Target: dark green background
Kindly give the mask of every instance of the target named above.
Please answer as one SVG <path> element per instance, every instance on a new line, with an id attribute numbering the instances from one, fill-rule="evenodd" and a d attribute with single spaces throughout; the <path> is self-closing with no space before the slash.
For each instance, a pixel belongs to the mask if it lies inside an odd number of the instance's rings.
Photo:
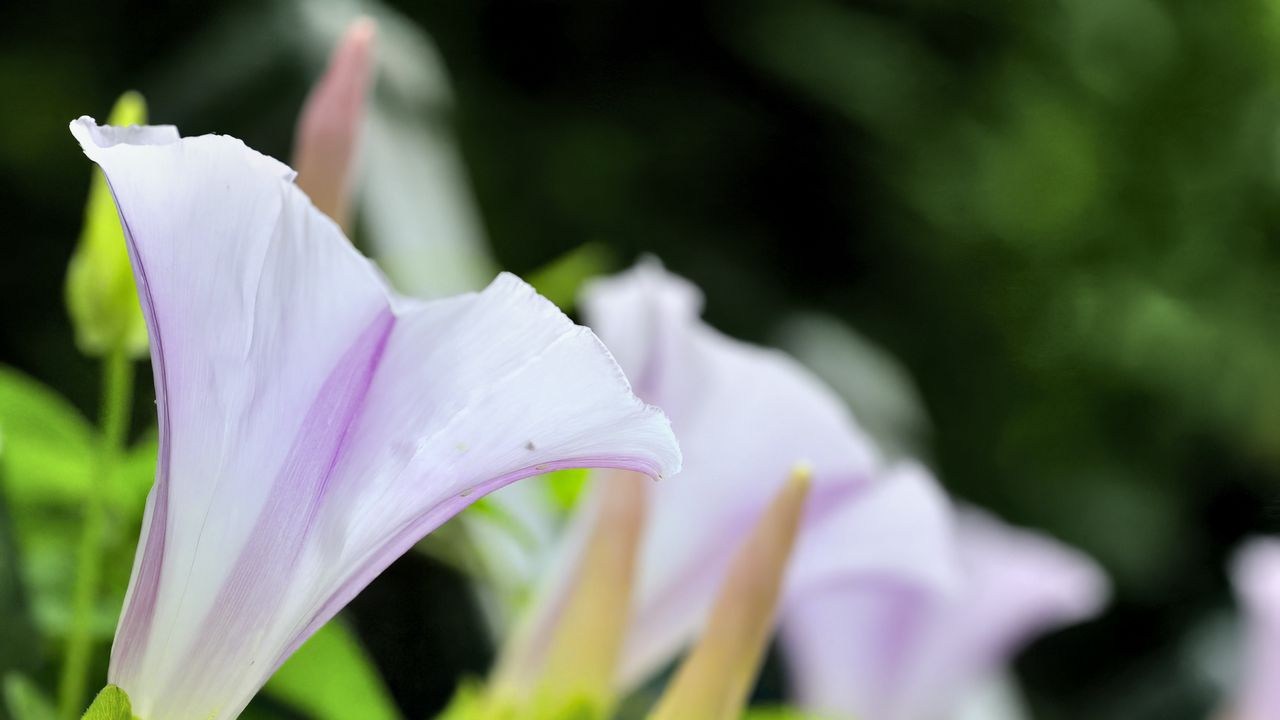
<path id="1" fill-rule="evenodd" d="M 623 260 L 650 251 L 706 289 L 710 322 L 733 335 L 764 341 L 796 309 L 833 312 L 890 350 L 913 373 L 933 421 L 930 458 L 953 491 L 1021 523 L 1043 528 L 1099 557 L 1116 580 L 1116 603 L 1103 620 L 1042 641 L 1019 662 L 1034 707 L 1042 718 L 1203 718 L 1217 692 L 1187 659 L 1187 637 L 1230 603 L 1224 565 L 1242 537 L 1279 530 L 1280 308 L 1280 3 L 1257 1 L 776 0 L 645 2 L 395 2 L 438 43 L 456 91 L 456 111 L 438 119 L 456 130 L 487 233 L 502 266 L 526 273 L 587 241 L 602 243 Z M 250 44 L 257 3 L 7 3 L 0 11 L 0 314 L 0 358 L 64 392 L 92 415 L 98 370 L 76 352 L 61 300 L 62 275 L 80 224 L 89 168 L 65 128 L 80 113 L 103 117 L 120 91 L 136 87 L 148 97 L 154 121 L 178 123 L 185 134 L 228 132 L 273 155 L 288 157 L 293 118 L 315 71 L 310 65 L 267 58 L 229 90 L 214 65 L 242 50 L 224 30 L 239 27 Z M 482 671 L 490 651 L 458 577 L 417 556 L 397 565 L 353 606 L 357 624 L 412 718 L 440 706 L 460 673 Z M 140 380 L 137 429 L 153 421 L 149 380 Z"/>

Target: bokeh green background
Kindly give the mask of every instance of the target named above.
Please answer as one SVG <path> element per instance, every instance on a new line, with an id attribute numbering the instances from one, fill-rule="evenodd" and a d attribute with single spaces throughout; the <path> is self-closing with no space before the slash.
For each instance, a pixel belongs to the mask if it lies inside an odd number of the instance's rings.
<path id="1" fill-rule="evenodd" d="M 501 267 L 530 272 L 586 242 L 598 243 L 618 267 L 649 252 L 705 288 L 709 321 L 733 335 L 768 343 L 796 311 L 833 313 L 888 350 L 913 376 L 931 421 L 923 450 L 951 490 L 1016 522 L 1044 529 L 1098 557 L 1115 579 L 1116 601 L 1103 620 L 1041 641 L 1018 664 L 1038 718 L 1172 719 L 1204 717 L 1219 691 L 1213 666 L 1230 600 L 1224 567 L 1242 537 L 1280 530 L 1280 58 L 1280 3 L 1271 1 L 1127 0 L 766 0 L 659 2 L 394 2 L 394 6 L 435 42 L 452 83 L 454 102 L 425 120 L 456 135 L 486 236 Z M 0 318 L 0 359 L 57 389 L 93 418 L 99 371 L 76 351 L 61 297 L 64 273 L 81 221 L 89 167 L 65 127 L 81 113 L 104 117 L 119 92 L 136 87 L 150 100 L 152 121 L 177 123 L 184 133 L 227 132 L 270 154 L 288 158 L 294 117 L 326 49 L 292 48 L 284 3 L 47 3 L 0 7 Z M 348 613 L 410 718 L 440 707 L 461 674 L 482 672 L 491 651 L 459 575 L 417 554 L 394 566 Z M 0 647 L 0 670 L 23 663 L 47 673 L 32 648 Z M 149 379 L 142 377 L 136 397 L 137 434 L 153 422 Z M 777 692 L 776 667 L 764 692 Z"/>

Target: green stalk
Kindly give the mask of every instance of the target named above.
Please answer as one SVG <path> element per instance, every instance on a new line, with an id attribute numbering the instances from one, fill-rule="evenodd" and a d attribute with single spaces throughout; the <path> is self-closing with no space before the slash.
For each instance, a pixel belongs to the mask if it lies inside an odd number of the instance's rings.
<path id="1" fill-rule="evenodd" d="M 73 614 L 59 686 L 58 716 L 67 720 L 78 718 L 85 706 L 85 690 L 93 648 L 92 619 L 101 577 L 103 535 L 106 524 L 106 501 L 115 468 L 121 456 L 129 427 L 133 393 L 134 367 L 132 360 L 123 349 L 117 349 L 103 358 L 102 393 L 100 411 L 100 446 L 97 464 L 85 499 L 83 527 L 78 555 L 76 578 L 73 597 Z"/>

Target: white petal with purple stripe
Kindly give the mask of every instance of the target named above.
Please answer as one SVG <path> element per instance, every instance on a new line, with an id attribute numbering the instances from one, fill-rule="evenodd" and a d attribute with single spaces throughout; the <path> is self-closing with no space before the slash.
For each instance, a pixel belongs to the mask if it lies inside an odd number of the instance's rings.
<path id="1" fill-rule="evenodd" d="M 161 436 L 159 467 L 113 652 L 109 679 L 130 693 L 136 714 L 149 720 L 235 717 L 288 654 L 415 541 L 488 492 L 529 475 L 566 467 L 619 467 L 660 477 L 677 472 L 680 455 L 665 417 L 633 396 L 620 370 L 598 340 L 513 276 L 502 275 L 482 292 L 426 303 L 394 297 L 379 274 L 292 183 L 293 171 L 230 137 L 180 138 L 173 128 L 105 128 L 84 117 L 70 127 L 87 154 L 104 169 L 119 208 L 150 334 Z"/>

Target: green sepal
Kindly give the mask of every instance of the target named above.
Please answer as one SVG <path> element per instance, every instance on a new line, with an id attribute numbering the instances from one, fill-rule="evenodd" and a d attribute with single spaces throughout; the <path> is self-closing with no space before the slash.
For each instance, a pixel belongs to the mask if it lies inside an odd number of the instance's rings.
<path id="1" fill-rule="evenodd" d="M 98 694 L 92 703 L 83 715 L 81 720 L 140 720 L 133 714 L 130 700 L 126 692 L 114 685 L 107 685 Z"/>
<path id="2" fill-rule="evenodd" d="M 144 355 L 148 348 L 147 331 L 137 294 L 121 222 L 109 187 L 101 170 L 95 168 L 90 188 L 81 235 L 68 267 L 65 289 L 65 297 L 79 349 L 87 355 L 100 356 L 122 349 L 133 357 Z M 141 125 L 146 123 L 146 106 L 142 96 L 133 91 L 120 96 L 109 117 L 108 124 L 116 126 Z"/>

